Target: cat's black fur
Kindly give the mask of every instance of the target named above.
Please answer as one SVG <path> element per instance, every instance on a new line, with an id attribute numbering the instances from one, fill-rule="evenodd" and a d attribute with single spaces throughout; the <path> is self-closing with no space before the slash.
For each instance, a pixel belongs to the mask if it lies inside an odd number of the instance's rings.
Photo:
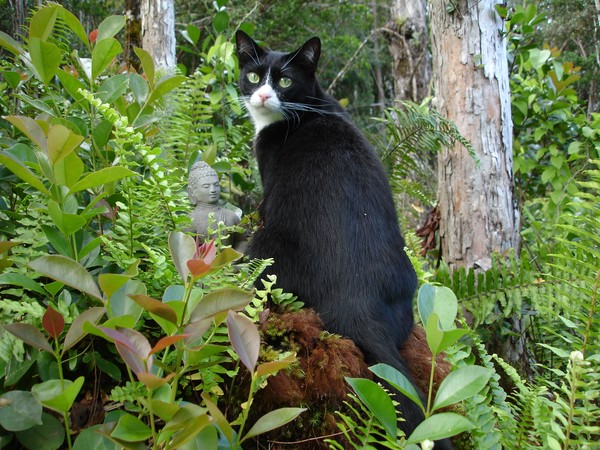
<path id="1" fill-rule="evenodd" d="M 264 193 L 259 210 L 263 225 L 255 234 L 250 245 L 250 257 L 273 258 L 275 262 L 268 272 L 276 274 L 278 286 L 298 296 L 301 301 L 318 312 L 328 331 L 351 338 L 363 352 L 367 363 L 387 363 L 409 377 L 408 371 L 397 349 L 405 342 L 413 327 L 413 298 L 417 283 L 415 272 L 404 250 L 405 244 L 400 232 L 392 196 L 383 166 L 372 148 L 336 101 L 324 93 L 315 75 L 320 49 L 320 39 L 312 38 L 297 51 L 288 54 L 263 50 L 247 35 L 239 30 L 236 37 L 240 70 L 240 90 L 247 99 L 261 85 L 267 73 L 282 104 L 284 118 L 262 128 L 256 136 L 255 147 Z M 408 435 L 424 418 L 421 410 L 408 399 L 398 394 L 405 422 L 399 424 Z M 288 89 L 281 88 L 277 82 L 283 75 L 293 81 Z M 246 76 L 250 71 L 260 75 L 261 83 L 251 83 Z"/>

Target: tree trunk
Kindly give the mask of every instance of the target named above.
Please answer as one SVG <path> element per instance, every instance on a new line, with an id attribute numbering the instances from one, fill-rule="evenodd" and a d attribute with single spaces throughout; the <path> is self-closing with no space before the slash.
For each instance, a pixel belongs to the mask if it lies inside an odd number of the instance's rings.
<path id="1" fill-rule="evenodd" d="M 513 195 L 512 125 L 506 47 L 499 33 L 502 23 L 494 8 L 495 0 L 461 0 L 451 3 L 438 0 L 431 0 L 430 18 L 432 41 L 434 104 L 442 115 L 455 122 L 462 135 L 471 142 L 479 162 L 475 161 L 458 142 L 452 149 L 442 150 L 438 160 L 438 192 L 441 217 L 440 232 L 443 259 L 452 267 L 461 266 L 488 269 L 491 264 L 490 254 L 516 247 L 518 236 L 518 216 Z M 450 11 L 449 5 L 456 9 Z"/>
<path id="2" fill-rule="evenodd" d="M 438 161 L 438 195 L 440 214 L 440 235 L 443 258 L 452 269 L 461 266 L 483 270 L 491 268 L 491 254 L 517 247 L 519 218 L 513 193 L 512 124 L 506 47 L 499 32 L 504 27 L 495 10 L 495 0 L 458 0 L 453 3 L 439 0 L 430 0 L 430 21 L 432 41 L 434 104 L 441 114 L 454 122 L 463 136 L 471 142 L 478 161 L 474 160 L 458 142 L 453 148 L 441 150 Z M 514 335 L 491 341 L 491 351 L 498 353 L 526 376 L 532 375 L 527 358 L 524 322 L 518 314 L 507 320 Z"/>
<path id="3" fill-rule="evenodd" d="M 124 51 L 124 58 L 128 66 L 132 67 L 137 71 L 140 67 L 140 63 L 134 52 L 134 47 L 142 47 L 141 32 L 141 0 L 125 0 L 125 15 L 127 19 L 125 33 L 126 31 L 126 45 Z"/>
<path id="4" fill-rule="evenodd" d="M 409 100 L 419 103 L 428 96 L 431 73 L 431 60 L 427 46 L 428 33 L 426 19 L 426 7 L 425 0 L 393 0 L 391 7 L 391 21 L 387 27 L 390 31 L 388 35 L 390 51 L 393 59 L 395 98 L 399 100 Z"/>
<path id="5" fill-rule="evenodd" d="M 142 47 L 152 56 L 157 67 L 169 71 L 173 70 L 176 64 L 175 51 L 175 27 L 174 0 L 143 0 L 141 4 L 142 36 Z"/>

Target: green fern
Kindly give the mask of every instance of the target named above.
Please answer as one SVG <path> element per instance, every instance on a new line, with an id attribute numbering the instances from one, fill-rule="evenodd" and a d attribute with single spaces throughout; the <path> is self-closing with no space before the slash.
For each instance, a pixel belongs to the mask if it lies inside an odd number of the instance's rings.
<path id="1" fill-rule="evenodd" d="M 355 449 L 385 448 L 394 449 L 401 449 L 402 447 L 396 442 L 392 441 L 386 433 L 383 427 L 365 405 L 354 394 L 348 394 L 349 401 L 344 402 L 347 412 L 338 412 L 336 413 L 340 419 L 337 424 L 346 441 L 329 439 L 325 440 L 331 449 L 338 450 L 348 449 L 348 445 Z"/>
<path id="2" fill-rule="evenodd" d="M 479 449 L 502 450 L 502 440 L 510 440 L 506 438 L 516 426 L 515 420 L 506 403 L 507 394 L 500 385 L 500 377 L 496 370 L 492 358 L 487 352 L 483 344 L 475 332 L 470 332 L 470 342 L 459 341 L 455 346 L 450 347 L 447 351 L 447 358 L 454 368 L 465 367 L 476 363 L 493 371 L 494 373 L 487 385 L 477 396 L 470 398 L 464 402 L 464 414 L 475 426 L 467 438 L 469 442 L 468 448 Z M 468 328 L 465 322 L 462 327 Z"/>
<path id="3" fill-rule="evenodd" d="M 397 107 L 386 109 L 384 119 L 375 119 L 385 124 L 387 143 L 378 145 L 382 150 L 382 160 L 390 169 L 389 177 L 392 189 L 397 198 L 401 198 L 403 216 L 413 209 L 411 207 L 416 199 L 425 207 L 430 208 L 435 204 L 437 186 L 431 182 L 436 179 L 434 159 L 437 153 L 444 147 L 451 147 L 456 142 L 462 143 L 474 157 L 474 152 L 468 141 L 461 136 L 455 124 L 442 117 L 425 103 L 419 105 L 408 102 L 400 102 Z"/>

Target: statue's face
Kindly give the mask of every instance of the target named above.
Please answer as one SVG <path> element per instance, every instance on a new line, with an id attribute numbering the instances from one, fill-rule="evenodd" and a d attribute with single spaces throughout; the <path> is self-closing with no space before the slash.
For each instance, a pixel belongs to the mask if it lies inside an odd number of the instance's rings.
<path id="1" fill-rule="evenodd" d="M 220 195 L 220 187 L 219 180 L 218 176 L 214 175 L 207 175 L 200 178 L 198 183 L 193 188 L 191 194 L 194 196 L 198 203 L 203 203 L 212 204 L 216 203 L 219 199 Z"/>

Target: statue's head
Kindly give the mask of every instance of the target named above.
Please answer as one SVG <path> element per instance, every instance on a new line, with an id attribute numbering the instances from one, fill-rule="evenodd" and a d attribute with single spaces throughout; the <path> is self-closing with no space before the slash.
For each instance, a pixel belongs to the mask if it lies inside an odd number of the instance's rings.
<path id="1" fill-rule="evenodd" d="M 191 203 L 195 205 L 199 203 L 210 204 L 215 204 L 219 200 L 220 194 L 220 189 L 219 178 L 215 170 L 210 165 L 203 161 L 195 162 L 190 170 L 188 180 L 188 195 Z"/>

